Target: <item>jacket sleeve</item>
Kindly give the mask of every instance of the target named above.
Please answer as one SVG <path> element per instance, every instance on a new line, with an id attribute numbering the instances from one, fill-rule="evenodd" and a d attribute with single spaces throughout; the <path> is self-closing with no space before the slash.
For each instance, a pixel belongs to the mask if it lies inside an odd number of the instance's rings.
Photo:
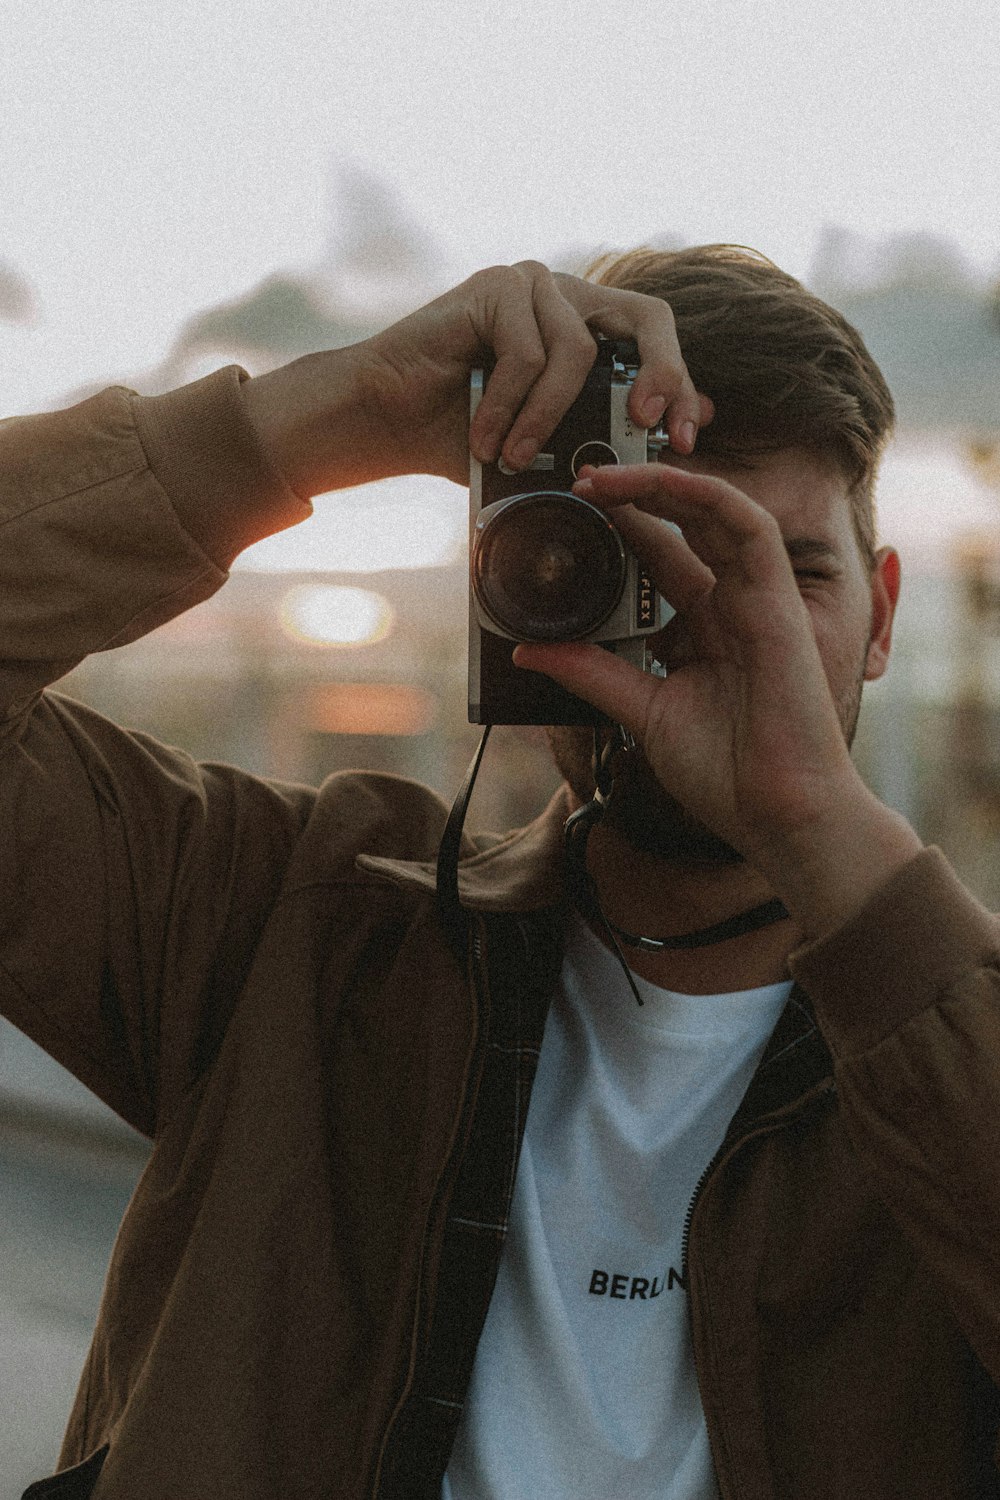
<path id="1" fill-rule="evenodd" d="M 851 923 L 793 956 L 792 971 L 811 997 L 834 1060 L 841 1108 L 855 1148 L 885 1201 L 940 1280 L 975 1352 L 993 1380 L 1000 1383 L 1000 921 L 981 907 L 959 881 L 938 849 L 927 849 L 902 869 Z"/>
<path id="2" fill-rule="evenodd" d="M 5 1014 L 137 1128 L 150 1134 L 204 1066 L 221 1036 L 291 849 L 315 801 L 312 789 L 259 781 L 229 767 L 196 766 L 189 757 L 122 729 L 45 689 L 89 653 L 129 642 L 215 592 L 242 546 L 309 515 L 309 507 L 288 489 L 259 448 L 239 395 L 244 372 L 232 367 L 166 396 L 145 399 L 116 387 L 66 411 L 0 422 L 0 932 L 0 1004 Z"/>

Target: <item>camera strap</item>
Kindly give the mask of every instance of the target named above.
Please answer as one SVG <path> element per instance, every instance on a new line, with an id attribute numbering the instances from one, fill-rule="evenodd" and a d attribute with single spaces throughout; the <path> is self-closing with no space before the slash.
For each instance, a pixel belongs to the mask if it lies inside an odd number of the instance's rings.
<path id="1" fill-rule="evenodd" d="M 487 724 L 451 807 L 439 845 L 436 872 L 436 895 L 439 918 L 449 942 L 459 957 L 464 956 L 466 945 L 466 914 L 461 905 L 458 883 L 458 866 L 463 828 L 470 799 L 492 726 Z"/>

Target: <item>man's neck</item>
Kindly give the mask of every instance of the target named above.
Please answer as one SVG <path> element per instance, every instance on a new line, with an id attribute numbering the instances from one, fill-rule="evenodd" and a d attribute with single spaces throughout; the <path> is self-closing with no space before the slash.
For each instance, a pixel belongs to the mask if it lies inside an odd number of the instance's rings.
<path id="1" fill-rule="evenodd" d="M 770 899 L 773 893 L 757 870 L 745 865 L 686 864 L 663 861 L 635 850 L 613 829 L 601 824 L 590 834 L 587 865 L 596 884 L 603 911 L 612 922 L 634 934 L 652 938 L 671 937 L 706 928 Z M 623 952 L 631 968 L 642 977 L 662 987 L 686 994 L 716 994 L 760 987 L 787 978 L 787 957 L 802 940 L 794 921 L 787 919 L 706 947 L 648 952 L 623 944 Z M 596 924 L 597 935 L 607 943 L 606 933 Z"/>

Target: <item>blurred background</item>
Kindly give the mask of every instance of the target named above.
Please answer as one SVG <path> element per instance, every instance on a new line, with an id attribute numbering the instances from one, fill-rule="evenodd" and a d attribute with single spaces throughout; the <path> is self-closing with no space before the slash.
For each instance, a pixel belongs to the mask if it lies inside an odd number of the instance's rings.
<path id="1" fill-rule="evenodd" d="M 1000 908 L 1000 216 L 1000 12 L 991 0 L 903 3 L 701 0 L 683 7 L 548 0 L 380 0 L 348 10 L 326 0 L 156 0 L 4 0 L 0 17 L 0 408 L 7 415 L 67 405 L 115 381 L 154 394 L 234 361 L 257 374 L 302 353 L 359 340 L 483 265 L 532 257 L 572 271 L 605 249 L 736 241 L 761 249 L 841 309 L 861 330 L 896 394 L 901 426 L 880 483 L 881 535 L 902 553 L 904 592 L 890 674 L 868 689 L 855 753 L 869 783 L 947 853 L 980 899 Z M 62 686 L 128 724 L 252 771 L 315 782 L 339 767 L 360 764 L 422 777 L 451 797 L 478 736 L 465 722 L 465 490 L 418 476 L 319 499 L 309 524 L 247 550 L 218 597 L 136 645 L 85 663 Z M 0 1500 L 51 1469 L 89 1337 L 111 1244 L 146 1146 L 9 1026 L 0 1031 Z M 494 736 L 470 821 L 517 824 L 539 811 L 556 781 L 537 735 L 505 729 Z"/>

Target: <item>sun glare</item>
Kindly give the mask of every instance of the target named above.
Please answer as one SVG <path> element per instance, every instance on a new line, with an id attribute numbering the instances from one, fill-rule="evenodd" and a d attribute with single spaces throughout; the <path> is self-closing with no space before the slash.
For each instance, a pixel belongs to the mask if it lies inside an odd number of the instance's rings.
<path id="1" fill-rule="evenodd" d="M 283 597 L 279 606 L 279 619 L 286 634 L 294 640 L 316 646 L 348 646 L 375 643 L 385 638 L 392 628 L 394 617 L 391 605 L 380 593 L 352 587 L 331 585 L 302 585 L 290 589 Z"/>

